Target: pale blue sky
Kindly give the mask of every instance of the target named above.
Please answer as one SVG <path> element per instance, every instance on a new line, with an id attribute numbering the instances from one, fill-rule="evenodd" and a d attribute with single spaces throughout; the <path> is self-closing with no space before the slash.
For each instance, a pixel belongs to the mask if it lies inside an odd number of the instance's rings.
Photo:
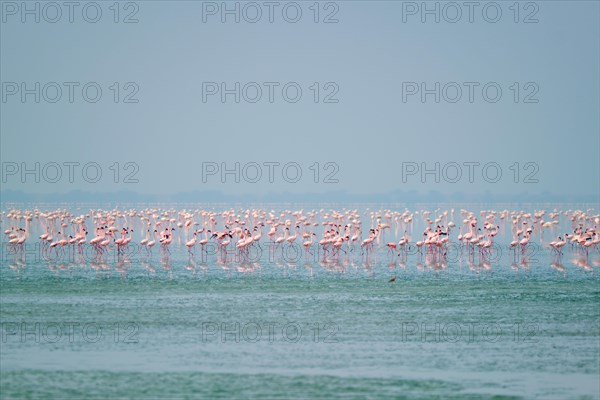
<path id="1" fill-rule="evenodd" d="M 600 178 L 600 3 L 593 1 L 540 1 L 535 24 L 514 23 L 510 2 L 499 2 L 504 13 L 497 24 L 485 22 L 478 8 L 470 24 L 465 14 L 459 23 L 421 23 L 418 15 L 402 20 L 402 1 L 338 1 L 337 24 L 314 23 L 310 2 L 298 2 L 304 12 L 299 23 L 287 23 L 276 9 L 274 23 L 267 23 L 265 14 L 259 23 L 221 23 L 218 16 L 207 16 L 207 23 L 202 22 L 202 2 L 138 1 L 137 24 L 112 23 L 111 2 L 102 3 L 103 17 L 97 24 L 86 23 L 76 9 L 74 23 L 69 23 L 65 14 L 59 23 L 21 23 L 19 17 L 3 12 L 0 41 L 2 82 L 98 82 L 104 91 L 98 104 L 85 103 L 78 91 L 73 105 L 66 101 L 66 91 L 59 102 L 21 103 L 17 94 L 1 104 L 1 162 L 97 162 L 103 167 L 103 180 L 93 185 L 77 176 L 72 184 L 65 178 L 54 184 L 8 177 L 2 188 L 40 193 L 74 190 L 107 191 L 124 189 L 156 194 L 205 189 L 233 193 L 350 191 L 355 194 L 404 190 L 477 193 L 566 192 L 581 195 L 598 194 Z M 213 177 L 202 183 L 202 162 L 299 162 L 304 172 L 299 183 L 287 183 L 277 174 L 273 184 L 264 177 L 258 184 L 225 182 Z M 273 104 L 264 99 L 256 104 L 229 101 L 223 105 L 215 95 L 202 103 L 202 82 L 236 82 L 298 82 L 303 90 L 302 100 L 294 104 L 284 102 L 279 91 Z M 504 177 L 496 184 L 484 182 L 478 169 L 475 183 L 469 183 L 465 175 L 459 183 L 426 182 L 414 177 L 402 182 L 402 162 L 498 162 Z M 504 91 L 500 102 L 485 102 L 477 88 L 473 105 L 466 100 L 466 91 L 458 103 L 422 101 L 416 95 L 402 102 L 402 82 L 497 82 Z M 113 183 L 109 167 L 114 161 L 138 163 L 137 184 Z M 310 165 L 330 161 L 339 164 L 338 184 L 314 184 Z M 314 103 L 309 86 L 314 82 L 335 82 L 339 88 L 335 104 Z M 112 103 L 111 82 L 138 84 L 137 104 Z M 512 163 L 538 163 L 537 184 L 513 183 Z M 514 103 L 511 84 L 536 82 L 538 104 Z M 532 9 L 521 10 L 520 19 Z"/>

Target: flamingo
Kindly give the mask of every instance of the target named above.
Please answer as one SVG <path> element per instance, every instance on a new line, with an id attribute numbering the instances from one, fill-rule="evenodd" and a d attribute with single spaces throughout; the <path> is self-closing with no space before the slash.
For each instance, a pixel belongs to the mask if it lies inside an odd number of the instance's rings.
<path id="1" fill-rule="evenodd" d="M 195 245 L 196 243 L 197 236 L 197 232 L 196 230 L 193 234 L 193 238 L 192 238 L 185 243 L 185 245 L 188 249 L 188 253 L 192 254 Z"/>
<path id="2" fill-rule="evenodd" d="M 203 230 L 205 234 L 205 237 L 198 242 L 201 247 L 201 251 L 206 252 L 205 247 L 209 240 L 209 238 L 208 236 L 211 232 L 211 230 L 205 230 L 205 228 L 202 228 L 200 231 L 201 234 Z"/>
<path id="3" fill-rule="evenodd" d="M 147 242 L 147 250 L 149 255 L 151 255 L 151 249 L 155 246 L 157 241 L 158 231 L 155 229 L 153 233 L 154 233 L 154 239 Z"/>
<path id="4" fill-rule="evenodd" d="M 310 253 L 312 256 L 312 254 L 309 249 L 313 244 L 313 242 L 312 237 L 317 235 L 314 233 L 310 233 L 306 240 L 304 241 L 303 242 L 303 246 L 305 250 L 305 256 L 306 254 L 306 253 Z"/>
<path id="5" fill-rule="evenodd" d="M 521 239 L 519 243 L 521 247 L 521 252 L 523 256 L 525 252 L 525 249 L 530 240 L 530 231 L 527 231 L 524 238 L 522 240 Z"/>

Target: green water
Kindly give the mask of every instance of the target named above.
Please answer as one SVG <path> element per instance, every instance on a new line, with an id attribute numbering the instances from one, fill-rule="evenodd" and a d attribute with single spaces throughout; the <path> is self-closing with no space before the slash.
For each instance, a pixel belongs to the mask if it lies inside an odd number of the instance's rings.
<path id="1" fill-rule="evenodd" d="M 159 269 L 150 275 L 139 265 L 132 265 L 126 277 L 113 271 L 100 274 L 84 267 L 65 271 L 29 268 L 20 273 L 2 268 L 2 309 L 1 394 L 3 398 L 162 397 L 277 397 L 362 398 L 367 397 L 448 398 L 599 398 L 600 288 L 597 271 L 568 270 L 568 275 L 542 266 L 522 273 L 500 265 L 491 271 L 475 272 L 452 265 L 442 272 L 411 268 L 391 270 L 385 265 L 375 265 L 372 271 L 309 271 L 303 266 L 283 269 L 264 264 L 259 272 L 243 273 L 212 268 L 194 273 L 174 263 L 170 271 Z M 388 283 L 390 276 L 398 276 L 396 283 Z"/>

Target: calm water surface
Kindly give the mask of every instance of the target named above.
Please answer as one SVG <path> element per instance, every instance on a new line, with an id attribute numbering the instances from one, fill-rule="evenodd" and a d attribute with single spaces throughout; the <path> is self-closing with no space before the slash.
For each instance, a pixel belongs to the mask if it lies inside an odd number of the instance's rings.
<path id="1" fill-rule="evenodd" d="M 266 246 L 260 258 L 245 261 L 202 254 L 189 255 L 182 244 L 174 243 L 171 254 L 136 252 L 122 256 L 111 253 L 100 260 L 75 254 L 43 259 L 32 250 L 23 259 L 9 252 L 5 245 L 0 272 L 1 330 L 0 394 L 2 398 L 161 397 L 292 397 L 523 398 L 600 398 L 600 253 L 595 249 L 588 256 L 568 247 L 561 258 L 551 253 L 541 238 L 528 256 L 515 256 L 504 247 L 509 236 L 499 234 L 499 254 L 487 258 L 458 253 L 441 260 L 414 253 L 401 257 L 388 254 L 384 246 L 368 257 L 355 250 L 330 261 L 318 256 L 272 256 Z M 547 233 L 545 241 L 553 240 L 554 234 Z"/>

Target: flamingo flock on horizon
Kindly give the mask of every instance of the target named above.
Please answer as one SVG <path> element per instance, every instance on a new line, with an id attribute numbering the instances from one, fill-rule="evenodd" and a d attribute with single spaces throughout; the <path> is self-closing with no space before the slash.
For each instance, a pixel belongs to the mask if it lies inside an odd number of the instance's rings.
<path id="1" fill-rule="evenodd" d="M 305 257 L 317 250 L 324 259 L 337 259 L 342 254 L 358 254 L 367 257 L 378 248 L 386 248 L 389 256 L 405 256 L 410 251 L 445 258 L 450 243 L 456 243 L 471 256 L 487 257 L 493 251 L 496 237 L 500 232 L 509 233 L 511 239 L 508 245 L 514 256 L 525 256 L 528 247 L 533 243 L 549 247 L 556 256 L 561 256 L 567 244 L 588 256 L 591 248 L 598 249 L 600 216 L 592 210 L 534 211 L 483 210 L 478 213 L 467 210 L 404 211 L 382 210 L 302 210 L 228 209 L 220 212 L 204 210 L 184 210 L 148 208 L 141 210 L 131 209 L 126 211 L 93 209 L 86 213 L 77 215 L 64 209 L 48 211 L 15 209 L 2 212 L 0 218 L 8 244 L 15 253 L 22 252 L 34 228 L 39 230 L 38 240 L 43 251 L 57 254 L 69 245 L 81 252 L 84 245 L 89 245 L 99 257 L 111 249 L 116 249 L 118 255 L 123 254 L 132 242 L 137 243 L 150 258 L 156 245 L 163 254 L 170 254 L 172 246 L 185 247 L 190 255 L 194 255 L 197 249 L 208 255 L 208 246 L 215 246 L 222 255 L 230 254 L 233 250 L 244 258 L 256 244 L 268 243 L 273 255 L 292 247 L 303 249 Z M 561 217 L 570 222 L 570 233 L 556 235 Z M 555 240 L 548 242 L 543 241 L 546 233 L 556 236 Z M 418 225 L 425 228 L 412 240 Z M 134 232 L 139 232 L 139 239 L 134 238 Z"/>

